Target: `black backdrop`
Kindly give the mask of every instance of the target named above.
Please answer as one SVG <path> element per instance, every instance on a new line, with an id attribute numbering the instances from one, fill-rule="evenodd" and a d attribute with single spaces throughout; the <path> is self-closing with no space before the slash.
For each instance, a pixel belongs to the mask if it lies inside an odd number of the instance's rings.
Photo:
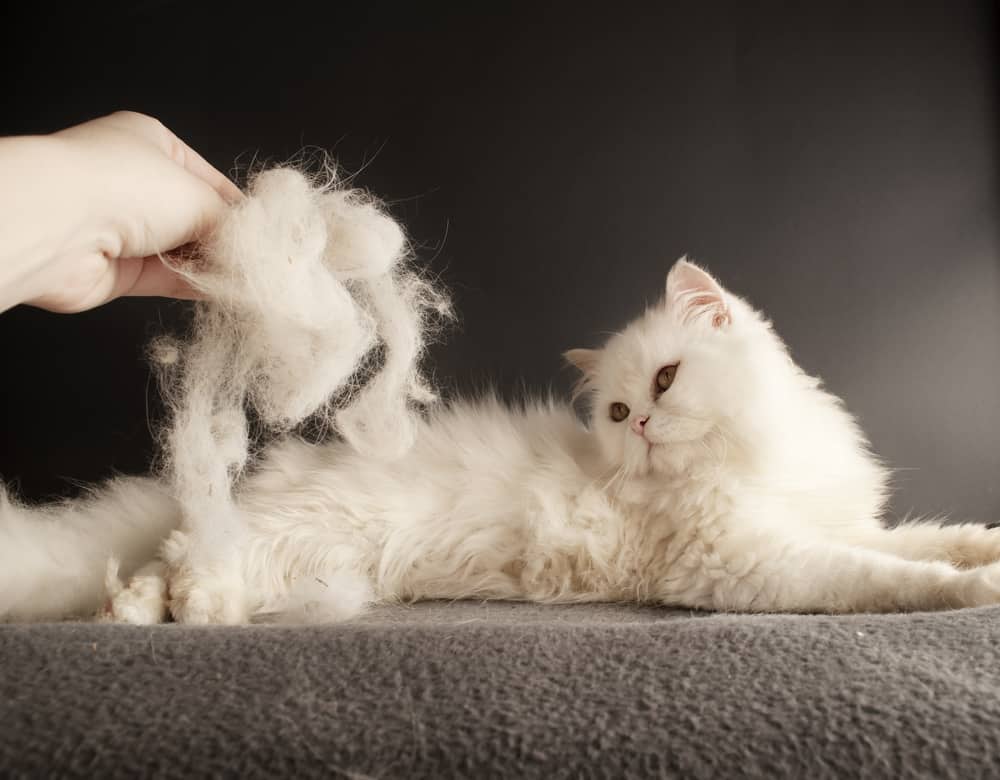
<path id="1" fill-rule="evenodd" d="M 804 368 L 821 376 L 861 419 L 879 452 L 900 469 L 894 508 L 1000 521 L 1000 243 L 998 239 L 996 22 L 989 3 L 707 3 L 526 5 L 495 11 L 433 9 L 419 4 L 235 4 L 140 0 L 67 10 L 44 8 L 3 10 L 0 134 L 45 132 L 122 107 L 155 114 L 222 170 L 290 157 L 306 145 L 331 149 L 360 182 L 391 202 L 430 263 L 453 288 L 462 326 L 432 356 L 439 378 L 455 392 L 493 382 L 505 391 L 565 389 L 571 378 L 558 359 L 563 348 L 591 345 L 657 295 L 671 260 L 687 252 L 770 314 Z M 20 307 L 0 316 L 2 437 L 0 474 L 30 499 L 66 493 L 115 471 L 141 473 L 152 453 L 147 418 L 157 411 L 141 348 L 151 333 L 179 317 L 184 304 L 155 300 L 123 300 L 89 313 L 67 317 Z"/>

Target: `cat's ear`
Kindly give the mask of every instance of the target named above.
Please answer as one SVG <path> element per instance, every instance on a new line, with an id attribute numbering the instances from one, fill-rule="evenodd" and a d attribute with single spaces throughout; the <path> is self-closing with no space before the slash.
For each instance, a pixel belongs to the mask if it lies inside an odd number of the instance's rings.
<path id="1" fill-rule="evenodd" d="M 596 375 L 600 354 L 599 350 L 578 348 L 569 350 L 563 353 L 563 356 L 567 362 L 577 368 L 586 380 L 593 379 Z"/>
<path id="2" fill-rule="evenodd" d="M 574 400 L 593 388 L 597 373 L 600 354 L 600 350 L 579 348 L 569 350 L 563 353 L 563 358 L 580 372 L 580 376 L 573 388 L 572 396 Z"/>
<path id="3" fill-rule="evenodd" d="M 685 322 L 701 315 L 710 316 L 713 327 L 720 328 L 731 323 L 732 319 L 725 291 L 709 273 L 682 257 L 673 266 L 668 274 L 666 284 L 666 302 L 668 307 L 679 312 Z"/>

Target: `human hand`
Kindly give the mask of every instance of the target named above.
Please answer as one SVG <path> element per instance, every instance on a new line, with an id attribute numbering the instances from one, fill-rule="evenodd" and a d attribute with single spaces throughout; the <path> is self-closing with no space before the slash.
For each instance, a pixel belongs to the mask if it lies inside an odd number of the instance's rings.
<path id="1" fill-rule="evenodd" d="M 235 185 L 154 118 L 131 112 L 119 112 L 45 136 L 17 139 L 25 153 L 13 167 L 15 176 L 0 188 L 16 187 L 18 197 L 11 199 L 11 210 L 21 218 L 10 222 L 14 231 L 28 234 L 12 242 L 0 234 L 0 260 L 18 273 L 6 273 L 8 285 L 0 285 L 0 310 L 22 302 L 59 312 L 79 312 L 123 296 L 196 297 L 193 289 L 158 257 L 194 240 L 211 228 L 229 204 L 243 197 Z M 29 257 L 6 257 L 20 247 Z M 43 235 L 30 236 L 32 229 Z"/>

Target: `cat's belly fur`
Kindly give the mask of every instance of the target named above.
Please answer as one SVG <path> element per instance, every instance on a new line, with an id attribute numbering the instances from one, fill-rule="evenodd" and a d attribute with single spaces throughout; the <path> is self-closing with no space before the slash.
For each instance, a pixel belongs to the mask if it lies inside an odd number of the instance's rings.
<path id="1" fill-rule="evenodd" d="M 483 597 L 547 601 L 642 598 L 649 579 L 643 572 L 672 530 L 651 528 L 647 517 L 628 517 L 628 508 L 612 499 L 598 473 L 588 473 L 587 436 L 569 408 L 540 405 L 515 414 L 490 402 L 452 408 L 422 428 L 414 448 L 402 459 L 387 464 L 358 455 L 339 444 L 320 446 L 288 441 L 273 451 L 239 496 L 251 530 L 246 574 L 249 586 L 277 593 L 300 577 L 318 577 L 346 570 L 368 577 L 380 599 Z"/>

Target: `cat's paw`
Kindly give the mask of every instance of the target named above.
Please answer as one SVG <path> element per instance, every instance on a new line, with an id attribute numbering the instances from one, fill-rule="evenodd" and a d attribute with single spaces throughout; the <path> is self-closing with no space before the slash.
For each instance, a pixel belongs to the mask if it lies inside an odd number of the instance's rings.
<path id="1" fill-rule="evenodd" d="M 164 577 L 166 567 L 160 562 L 153 562 L 143 567 L 132 576 L 125 586 L 118 577 L 118 564 L 113 558 L 108 564 L 106 575 L 107 602 L 98 619 L 104 622 L 111 622 L 135 625 L 150 625 L 164 622 L 168 618 L 166 581 Z"/>
<path id="2" fill-rule="evenodd" d="M 962 606 L 977 606 L 1000 605 L 1000 563 L 992 563 L 978 568 L 966 570 L 961 573 L 963 584 L 962 590 L 963 602 Z"/>
<path id="3" fill-rule="evenodd" d="M 167 563 L 168 609 L 176 622 L 191 624 L 223 624 L 230 625 L 246 623 L 249 617 L 247 593 L 238 557 L 234 555 L 218 555 L 208 558 L 191 556 L 189 536 L 175 530 L 165 543 L 163 552 Z"/>
<path id="4" fill-rule="evenodd" d="M 941 557 L 954 566 L 961 569 L 968 569 L 1000 562 L 1000 531 L 988 525 L 984 526 L 977 523 L 966 523 L 939 527 Z"/>

